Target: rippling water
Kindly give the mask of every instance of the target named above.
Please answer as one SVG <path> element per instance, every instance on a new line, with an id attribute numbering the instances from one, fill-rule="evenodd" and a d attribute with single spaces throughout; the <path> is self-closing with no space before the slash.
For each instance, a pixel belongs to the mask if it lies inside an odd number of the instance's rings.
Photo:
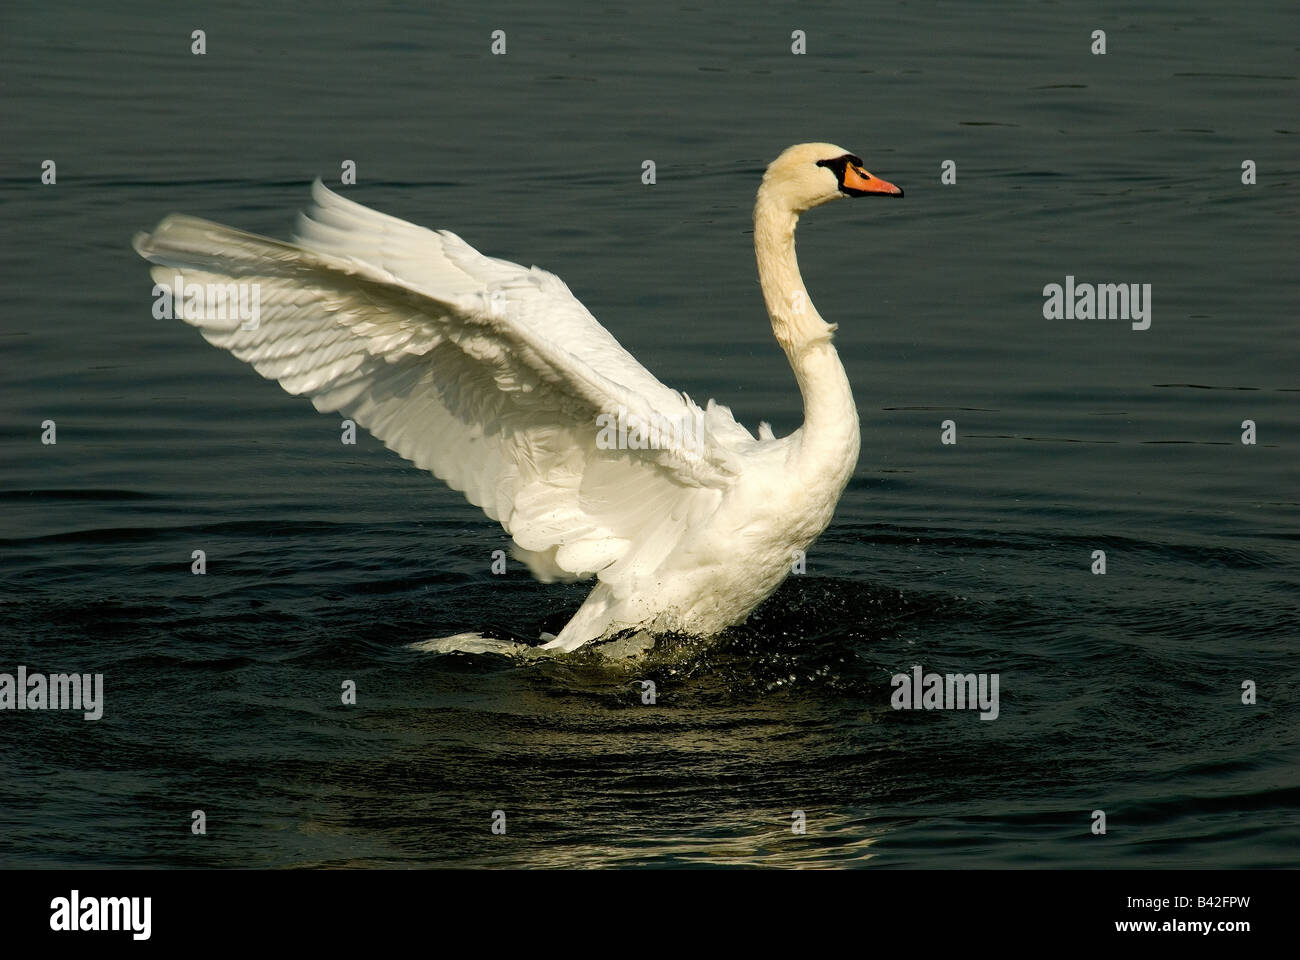
<path id="1" fill-rule="evenodd" d="M 319 865 L 1292 866 L 1300 833 L 1297 620 L 1296 127 L 1295 9 L 1201 2 L 1159 7 L 900 3 L 866 15 L 854 5 L 569 9 L 514 2 L 474 11 L 387 4 L 361 14 L 143 5 L 6 9 L 0 46 L 5 111 L 0 498 L 0 670 L 104 672 L 105 718 L 0 712 L 0 863 L 7 865 Z M 458 497 L 369 439 L 341 447 L 336 423 L 206 344 L 185 325 L 151 318 L 150 281 L 128 238 L 174 209 L 285 237 L 312 177 L 357 161 L 356 199 L 410 220 L 453 229 L 485 252 L 555 270 L 625 345 L 667 383 L 789 432 L 801 412 L 793 379 L 767 328 L 753 272 L 748 215 L 761 169 L 789 142 L 838 141 L 908 192 L 901 204 L 838 204 L 803 219 L 800 264 L 821 313 L 834 322 L 863 420 L 863 456 L 833 524 L 792 578 L 746 624 L 711 642 L 666 637 L 644 663 L 612 665 L 592 654 L 544 662 L 414 653 L 408 643 L 472 629 L 529 641 L 576 609 L 588 587 L 533 584 L 518 565 L 496 578 L 487 567 L 506 536 Z M 1043 320 L 1042 288 L 1065 279 L 1153 284 L 1153 323 Z M 1000 674 L 1000 715 L 891 709 L 891 674 L 925 670 Z M 207 30 L 207 56 L 188 54 L 192 29 Z M 208 552 L 208 575 L 189 575 L 191 550 Z M 57 186 L 39 184 L 40 161 L 57 160 Z M 1089 834 L 1092 810 L 1108 812 L 1107 837 Z M 789 54 L 791 30 L 807 31 L 808 55 Z M 193 809 L 207 812 L 208 837 L 190 836 Z M 496 28 L 509 36 L 505 58 L 487 53 Z M 339 704 L 342 681 L 357 682 L 358 706 Z M 57 421 L 58 445 L 38 442 L 45 418 Z M 938 443 L 945 419 L 957 421 L 958 445 Z M 1240 704 L 1242 680 L 1258 683 L 1259 703 Z M 1107 30 L 1107 55 L 1087 51 L 1097 28 Z M 1089 573 L 1093 550 L 1107 552 L 1106 576 Z M 1257 422 L 1258 444 L 1239 442 L 1244 419 Z M 657 162 L 657 184 L 640 183 L 642 160 Z M 1245 159 L 1257 162 L 1258 185 L 1240 183 Z M 656 682 L 657 704 L 641 703 L 641 680 Z M 489 831 L 496 809 L 507 811 L 507 835 Z M 957 163 L 957 184 L 939 183 L 946 159 Z"/>

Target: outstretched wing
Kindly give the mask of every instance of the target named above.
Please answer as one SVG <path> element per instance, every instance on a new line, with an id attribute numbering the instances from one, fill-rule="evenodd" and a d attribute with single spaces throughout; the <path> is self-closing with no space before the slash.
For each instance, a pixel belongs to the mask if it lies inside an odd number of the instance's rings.
<path id="1" fill-rule="evenodd" d="M 482 255 L 450 232 L 428 230 L 368 209 L 314 183 L 312 207 L 298 219 L 295 244 L 268 239 L 200 219 L 174 214 L 137 237 L 134 248 L 152 263 L 155 282 L 172 287 L 179 272 L 185 284 L 254 284 L 260 313 L 256 327 L 192 303 L 182 315 L 211 343 L 230 351 L 290 393 L 308 396 L 320 412 L 339 412 L 368 430 L 394 451 L 461 491 L 490 517 L 499 521 L 516 543 L 516 552 L 539 579 L 575 579 L 596 573 L 611 585 L 655 568 L 691 527 L 715 510 L 755 440 L 723 407 L 711 403 L 703 411 L 684 395 L 661 384 L 603 328 L 556 275 Z M 620 410 L 635 439 L 654 441 L 647 449 L 607 449 Z M 648 437 L 638 437 L 636 423 L 654 427 Z"/>

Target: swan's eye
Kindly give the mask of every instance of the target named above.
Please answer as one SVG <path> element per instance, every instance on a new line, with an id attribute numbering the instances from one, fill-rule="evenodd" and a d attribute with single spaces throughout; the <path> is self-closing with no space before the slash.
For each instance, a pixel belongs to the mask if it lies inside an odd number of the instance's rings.
<path id="1" fill-rule="evenodd" d="M 842 180 L 844 172 L 847 166 L 851 164 L 860 168 L 864 166 L 864 162 L 860 157 L 850 154 L 846 154 L 836 158 L 817 160 L 816 165 L 827 168 L 836 174 L 837 178 Z"/>
<path id="2" fill-rule="evenodd" d="M 851 154 L 846 154 L 836 158 L 817 160 L 817 166 L 829 169 L 835 176 L 842 191 L 846 173 L 850 164 L 862 165 L 862 161 Z"/>

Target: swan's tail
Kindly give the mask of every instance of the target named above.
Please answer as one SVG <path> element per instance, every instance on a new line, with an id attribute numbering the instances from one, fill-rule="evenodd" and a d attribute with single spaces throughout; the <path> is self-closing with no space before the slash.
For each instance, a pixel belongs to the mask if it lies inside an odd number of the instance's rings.
<path id="1" fill-rule="evenodd" d="M 495 654 L 529 660 L 548 659 L 571 652 L 548 643 L 541 646 L 535 646 L 485 636 L 474 631 L 446 637 L 414 642 L 406 645 L 406 649 L 418 652 L 447 653 Z M 617 661 L 642 658 L 654 647 L 655 637 L 646 631 L 626 631 L 615 638 L 590 644 L 592 649 L 607 659 Z M 541 640 L 553 640 L 549 634 L 543 634 Z"/>
<path id="2" fill-rule="evenodd" d="M 493 653 L 502 655 L 535 658 L 539 656 L 547 656 L 537 647 L 532 647 L 518 642 L 487 637 L 479 633 L 467 632 L 443 638 L 438 638 L 414 642 L 407 645 L 406 649 L 422 652 L 449 653 Z"/>

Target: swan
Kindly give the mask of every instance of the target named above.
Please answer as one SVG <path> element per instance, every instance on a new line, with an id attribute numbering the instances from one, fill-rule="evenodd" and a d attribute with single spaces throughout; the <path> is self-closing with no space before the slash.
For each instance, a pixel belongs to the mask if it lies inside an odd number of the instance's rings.
<path id="1" fill-rule="evenodd" d="M 670 631 L 706 637 L 740 622 L 790 574 L 793 562 L 826 528 L 859 458 L 859 419 L 847 376 L 831 339 L 835 328 L 820 317 L 802 283 L 793 235 L 801 213 L 842 197 L 902 197 L 904 191 L 867 171 L 861 158 L 830 143 L 804 143 L 787 148 L 766 168 L 753 209 L 754 246 L 761 289 L 776 340 L 787 356 L 803 398 L 804 423 L 780 439 L 762 422 L 756 437 L 711 399 L 704 408 L 659 381 L 614 339 L 552 273 L 483 255 L 450 231 L 425 229 L 343 198 L 315 180 L 311 205 L 298 219 L 293 242 L 282 242 L 177 213 L 132 240 L 135 250 L 150 263 L 155 293 L 174 285 L 180 317 L 291 394 L 308 396 L 317 410 L 350 418 L 403 457 L 460 491 L 512 537 L 514 555 L 543 583 L 595 578 L 595 586 L 565 627 L 540 648 L 563 653 L 634 627 L 647 636 Z M 255 290 L 259 315 L 253 324 L 194 293 L 238 285 Z"/>

